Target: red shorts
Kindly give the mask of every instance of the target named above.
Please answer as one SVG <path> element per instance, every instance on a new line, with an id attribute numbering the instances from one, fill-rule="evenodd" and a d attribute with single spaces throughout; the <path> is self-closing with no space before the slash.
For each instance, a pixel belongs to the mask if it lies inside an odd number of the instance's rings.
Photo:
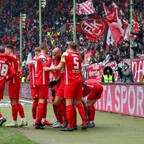
<path id="1" fill-rule="evenodd" d="M 20 83 L 14 83 L 16 84 L 10 83 L 8 86 L 8 91 L 10 100 L 11 99 L 19 99 L 20 87 Z"/>
<path id="2" fill-rule="evenodd" d="M 83 95 L 82 90 L 82 83 L 78 83 L 74 84 L 71 84 L 65 85 L 64 92 L 64 98 L 77 99 L 81 99 L 82 97 L 82 93 Z"/>
<path id="3" fill-rule="evenodd" d="M 57 90 L 56 92 L 56 96 L 58 96 L 64 98 L 64 92 L 65 84 L 60 84 L 60 85 Z"/>
<path id="4" fill-rule="evenodd" d="M 38 99 L 38 92 L 36 88 L 31 88 L 31 93 L 32 99 Z"/>
<path id="5" fill-rule="evenodd" d="M 38 98 L 39 99 L 48 99 L 48 86 L 47 85 L 43 85 L 41 86 L 36 86 L 35 89 L 36 89 L 34 93 L 35 93 L 35 96 L 37 92 Z"/>
<path id="6" fill-rule="evenodd" d="M 0 89 L 0 100 L 4 99 L 3 98 L 4 89 Z"/>
<path id="7" fill-rule="evenodd" d="M 95 84 L 97 85 L 93 85 L 95 86 L 93 87 L 88 95 L 87 100 L 96 100 L 100 99 L 103 91 L 103 88 L 101 84 Z"/>

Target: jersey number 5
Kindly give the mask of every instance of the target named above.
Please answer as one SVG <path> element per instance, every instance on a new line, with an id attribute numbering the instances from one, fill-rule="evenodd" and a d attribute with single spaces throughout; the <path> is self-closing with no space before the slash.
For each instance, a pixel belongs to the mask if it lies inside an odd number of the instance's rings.
<path id="1" fill-rule="evenodd" d="M 8 65 L 6 64 L 0 64 L 0 75 L 2 76 L 6 76 L 8 72 Z"/>
<path id="2" fill-rule="evenodd" d="M 78 57 L 75 57 L 73 58 L 74 62 L 73 60 L 74 64 L 74 69 L 79 69 L 79 66 Z"/>

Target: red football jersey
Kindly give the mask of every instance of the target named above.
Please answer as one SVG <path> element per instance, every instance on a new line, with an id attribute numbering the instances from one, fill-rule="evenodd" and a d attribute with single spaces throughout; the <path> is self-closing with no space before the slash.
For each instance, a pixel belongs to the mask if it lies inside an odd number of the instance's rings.
<path id="1" fill-rule="evenodd" d="M 99 84 L 95 79 L 89 79 L 85 81 L 86 85 L 89 87 L 94 87 L 94 86 L 97 82 Z"/>
<path id="2" fill-rule="evenodd" d="M 35 87 L 35 66 L 36 60 L 34 59 L 30 61 L 29 65 L 29 69 L 30 83 L 30 87 L 33 88 Z"/>
<path id="3" fill-rule="evenodd" d="M 13 56 L 9 56 L 10 59 L 11 57 L 11 59 L 10 63 L 14 70 L 16 74 L 17 75 L 12 76 L 14 77 L 8 82 L 14 84 L 19 84 L 20 82 L 20 78 L 18 74 L 19 70 L 19 62 L 18 58 L 14 55 Z"/>
<path id="4" fill-rule="evenodd" d="M 101 84 L 95 80 L 93 79 L 89 79 L 85 81 L 86 85 L 87 85 L 87 89 L 85 90 L 83 90 L 83 96 L 84 96 L 88 95 L 91 91 L 93 88 L 95 91 L 95 93 L 98 93 L 102 91 L 102 84 Z"/>
<path id="5" fill-rule="evenodd" d="M 10 78 L 9 79 L 15 74 L 14 70 L 9 63 L 9 61 L 7 59 L 0 57 L 0 89 L 4 89 L 5 88 L 5 84 L 6 80 L 9 80 L 6 78 Z"/>
<path id="6" fill-rule="evenodd" d="M 53 74 L 53 79 L 55 79 L 60 75 L 60 71 L 58 70 L 56 71 L 50 71 L 52 72 L 49 72 Z M 60 63 L 58 62 L 60 61 L 53 59 L 52 58 L 51 67 L 56 66 Z"/>
<path id="7" fill-rule="evenodd" d="M 71 84 L 78 83 L 82 82 L 81 70 L 81 66 L 82 60 L 80 55 L 76 52 L 67 52 L 63 53 L 63 54 L 61 59 L 62 60 L 60 61 L 65 63 L 65 79 L 66 85 Z"/>
<path id="8" fill-rule="evenodd" d="M 46 56 L 42 54 L 40 54 L 37 58 L 32 60 L 29 65 L 30 73 L 30 85 L 31 87 L 35 87 L 35 85 L 48 85 L 49 79 L 49 72 L 45 71 L 43 71 L 43 66 L 45 66 L 50 67 L 51 63 L 51 61 L 50 57 Z"/>

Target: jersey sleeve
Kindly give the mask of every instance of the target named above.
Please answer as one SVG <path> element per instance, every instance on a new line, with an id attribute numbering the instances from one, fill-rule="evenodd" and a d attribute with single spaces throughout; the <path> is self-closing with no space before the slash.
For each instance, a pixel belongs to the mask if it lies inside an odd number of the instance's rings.
<path id="1" fill-rule="evenodd" d="M 47 60 L 45 56 L 44 55 L 40 55 L 39 58 L 40 59 L 42 63 L 46 63 Z"/>
<path id="2" fill-rule="evenodd" d="M 45 63 L 43 63 L 43 66 L 50 67 L 52 62 L 52 59 L 50 59 Z"/>
<path id="3" fill-rule="evenodd" d="M 8 74 L 6 78 L 7 81 L 11 79 L 13 76 L 14 75 L 16 75 L 16 73 L 13 67 L 9 64 L 8 65 Z"/>
<path id="4" fill-rule="evenodd" d="M 61 62 L 65 63 L 66 61 L 67 56 L 68 58 L 68 53 L 66 52 L 65 51 L 62 55 L 61 60 Z"/>

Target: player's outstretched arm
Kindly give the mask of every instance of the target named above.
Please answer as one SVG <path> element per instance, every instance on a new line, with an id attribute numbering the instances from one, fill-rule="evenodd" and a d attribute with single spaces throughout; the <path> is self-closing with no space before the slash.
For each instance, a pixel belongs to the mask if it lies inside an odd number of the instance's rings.
<path id="1" fill-rule="evenodd" d="M 61 62 L 60 64 L 59 62 L 59 65 L 52 67 L 43 67 L 44 72 L 45 71 L 49 71 L 60 70 L 64 65 L 65 64 Z"/>

